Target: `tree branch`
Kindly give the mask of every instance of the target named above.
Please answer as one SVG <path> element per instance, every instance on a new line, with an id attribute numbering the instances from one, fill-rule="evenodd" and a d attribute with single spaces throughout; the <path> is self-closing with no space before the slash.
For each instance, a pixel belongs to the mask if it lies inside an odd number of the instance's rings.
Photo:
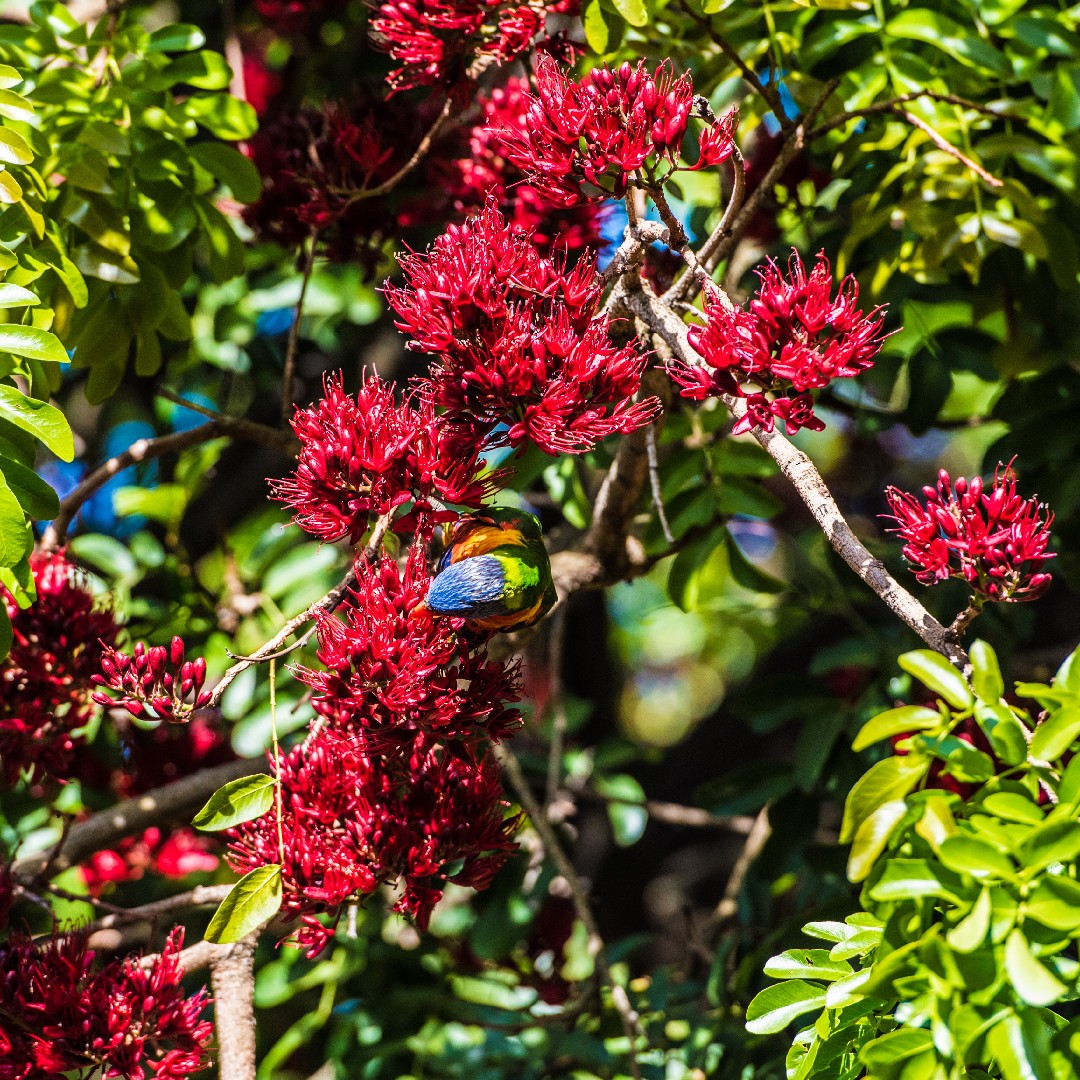
<path id="1" fill-rule="evenodd" d="M 49 852 L 35 853 L 18 860 L 12 868 L 14 877 L 21 882 L 32 882 L 44 876 L 54 876 L 69 867 L 80 863 L 96 852 L 110 847 L 121 839 L 167 821 L 188 819 L 222 785 L 238 777 L 270 771 L 266 759 L 242 759 L 203 770 L 177 781 L 122 802 L 71 827 L 54 855 Z"/>
<path id="2" fill-rule="evenodd" d="M 281 421 L 284 428 L 288 427 L 293 412 L 293 391 L 296 363 L 299 346 L 299 338 L 304 302 L 313 271 L 317 247 L 318 229 L 312 229 L 309 239 L 310 247 L 305 258 L 301 280 L 301 286 L 294 317 L 289 333 L 283 367 L 281 403 Z"/>
<path id="3" fill-rule="evenodd" d="M 771 456 L 802 499 L 834 549 L 855 572 L 885 603 L 891 610 L 927 644 L 962 669 L 966 668 L 969 658 L 948 630 L 890 575 L 881 562 L 868 551 L 851 529 L 813 462 L 778 431 L 768 432 L 755 426 L 750 433 Z M 626 294 L 622 302 L 665 341 L 675 355 L 688 364 L 697 365 L 701 361 L 687 341 L 687 329 L 681 318 L 659 299 L 642 288 Z M 736 420 L 745 415 L 746 405 L 743 399 L 725 395 L 722 399 Z"/>
<path id="4" fill-rule="evenodd" d="M 246 439 L 282 449 L 287 445 L 289 437 L 287 432 L 240 418 L 220 417 L 190 430 L 136 441 L 127 450 L 103 463 L 91 472 L 61 501 L 58 514 L 45 531 L 40 544 L 42 550 L 53 550 L 63 544 L 70 524 L 84 503 L 96 492 L 120 472 L 136 464 L 189 448 L 222 436 Z"/>
<path id="5" fill-rule="evenodd" d="M 211 984 L 214 1002 L 215 1024 L 219 1050 L 218 1074 L 221 1080 L 256 1080 L 256 1031 L 254 1009 L 254 957 L 257 935 L 253 934 L 237 943 L 223 947 L 211 960 Z"/>
<path id="6" fill-rule="evenodd" d="M 142 905 L 138 907 L 115 910 L 90 924 L 86 931 L 92 933 L 102 930 L 108 930 L 138 922 L 153 922 L 165 915 L 202 906 L 218 906 L 232 890 L 233 885 L 216 885 L 214 886 L 198 886 L 186 892 Z"/>

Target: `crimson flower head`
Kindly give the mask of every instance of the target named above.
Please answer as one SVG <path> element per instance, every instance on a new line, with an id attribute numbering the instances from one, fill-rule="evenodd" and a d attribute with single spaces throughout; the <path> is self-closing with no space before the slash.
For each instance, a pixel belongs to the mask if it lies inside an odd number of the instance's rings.
<path id="1" fill-rule="evenodd" d="M 390 74 L 389 81 L 394 91 L 424 86 L 452 85 L 468 75 L 476 61 L 506 63 L 529 50 L 544 30 L 547 13 L 576 11 L 576 0 L 531 0 L 389 0 L 378 5 L 371 20 L 371 30 L 376 43 L 403 65 Z"/>
<path id="2" fill-rule="evenodd" d="M 429 155 L 425 160 L 429 190 L 415 200 L 410 214 L 418 221 L 432 221 L 431 191 L 445 191 L 449 197 L 451 214 L 459 221 L 482 210 L 490 196 L 514 229 L 524 231 L 542 254 L 549 255 L 559 245 L 572 257 L 601 244 L 600 223 L 602 208 L 593 202 L 583 202 L 568 208 L 557 204 L 524 179 L 524 174 L 506 155 L 501 132 L 508 130 L 526 132 L 530 82 L 524 76 L 509 77 L 505 84 L 477 94 L 474 101 L 480 112 L 472 125 L 456 129 L 446 151 Z M 446 220 L 445 208 L 436 208 L 443 212 L 442 222 Z"/>
<path id="3" fill-rule="evenodd" d="M 366 754 L 401 754 L 421 734 L 464 745 L 471 753 L 488 740 L 502 740 L 521 724 L 519 712 L 507 704 L 521 696 L 516 670 L 490 658 L 480 643 L 455 631 L 456 620 L 435 617 L 424 605 L 430 581 L 424 566 L 423 544 L 416 544 L 402 570 L 387 556 L 374 566 L 358 562 L 358 585 L 344 606 L 344 621 L 328 615 L 318 618 L 319 658 L 326 670 L 299 669 L 298 676 L 314 689 L 312 704 L 329 729 L 350 740 Z"/>
<path id="4" fill-rule="evenodd" d="M 924 504 L 914 495 L 890 486 L 886 493 L 899 536 L 905 541 L 903 552 L 921 583 L 930 584 L 952 577 L 964 579 L 972 588 L 978 602 L 1036 600 L 1049 587 L 1050 575 L 1041 569 L 1055 555 L 1048 550 L 1053 514 L 1034 497 L 1024 500 L 1018 493 L 1012 467 L 999 465 L 990 484 L 985 485 L 979 476 L 969 481 L 962 477 L 953 482 L 945 470 L 940 471 L 937 487 L 923 487 Z"/>
<path id="5" fill-rule="evenodd" d="M 278 497 L 296 511 L 296 521 L 308 532 L 329 542 L 345 537 L 356 544 L 369 526 L 371 516 L 389 514 L 409 501 L 438 519 L 431 498 L 476 507 L 490 494 L 494 477 L 482 478 L 484 467 L 476 441 L 465 439 L 436 414 L 432 403 L 414 396 L 397 403 L 393 387 L 373 374 L 365 380 L 355 398 L 345 392 L 341 375 L 326 379 L 323 398 L 311 408 L 298 409 L 291 423 L 302 445 L 295 475 L 272 484 Z"/>
<path id="6" fill-rule="evenodd" d="M 771 260 L 759 274 L 761 286 L 747 307 L 735 307 L 720 292 L 706 292 L 704 322 L 689 329 L 688 340 L 705 364 L 672 363 L 667 369 L 686 397 L 697 399 L 727 394 L 747 398 L 747 412 L 732 429 L 736 434 L 758 425 L 771 431 L 779 419 L 790 435 L 803 427 L 819 431 L 825 424 L 814 415 L 811 391 L 821 389 L 837 378 L 852 378 L 871 366 L 885 339 L 883 308 L 866 314 L 858 308 L 858 285 L 852 277 L 845 279 L 834 297 L 830 265 L 821 254 L 809 275 L 797 253 L 793 251 L 786 274 Z M 745 385 L 757 386 L 757 391 L 748 392 Z"/>
<path id="7" fill-rule="evenodd" d="M 206 1053 L 213 1026 L 201 1017 L 209 1001 L 204 990 L 187 998 L 181 985 L 184 973 L 178 962 L 184 935 L 179 928 L 171 934 L 159 957 L 146 969 L 135 957 L 96 966 L 93 952 L 87 948 L 87 931 L 57 932 L 44 942 L 14 935 L 0 947 L 0 1076 L 8 1080 L 28 1080 L 92 1070 L 103 1078 L 182 1080 L 208 1066 Z"/>
<path id="8" fill-rule="evenodd" d="M 104 692 L 96 692 L 91 696 L 99 705 L 124 707 L 133 717 L 181 723 L 188 721 L 193 713 L 209 704 L 211 693 L 203 690 L 206 674 L 206 661 L 201 657 L 191 662 L 185 659 L 185 644 L 180 636 L 174 636 L 169 648 L 136 643 L 131 657 L 110 647 L 101 658 L 101 672 L 92 676 L 93 682 L 120 696 L 115 698 Z"/>
<path id="9" fill-rule="evenodd" d="M 447 882 L 484 889 L 515 847 L 510 838 L 518 819 L 507 816 L 496 765 L 488 755 L 475 760 L 443 748 L 428 736 L 419 737 L 404 757 L 368 757 L 324 729 L 282 759 L 283 915 L 302 919 L 296 941 L 317 955 L 334 931 L 316 917 L 327 912 L 335 920 L 346 900 L 362 899 L 382 884 L 398 884 L 401 890 L 395 909 L 413 916 L 423 930 Z M 274 811 L 232 830 L 228 860 L 238 874 L 282 861 L 276 815 Z"/>
<path id="10" fill-rule="evenodd" d="M 667 60 L 650 74 L 641 60 L 636 67 L 626 62 L 616 71 L 599 66 L 578 82 L 568 79 L 552 56 L 543 53 L 536 62 L 537 96 L 530 98 L 524 128 L 504 127 L 499 133 L 511 161 L 524 173 L 527 180 L 556 205 L 571 206 L 585 200 L 624 196 L 631 179 L 646 167 L 652 182 L 659 167 L 675 171 L 693 108 L 693 87 L 688 72 L 676 78 Z M 732 112 L 706 133 L 695 168 L 724 161 L 734 152 L 733 133 L 738 114 Z"/>
<path id="11" fill-rule="evenodd" d="M 45 772 L 62 779 L 71 775 L 74 755 L 83 738 L 79 730 L 90 721 L 96 710 L 91 699 L 92 677 L 98 672 L 103 654 L 116 639 L 120 628 L 113 613 L 98 606 L 84 578 L 62 552 L 33 554 L 29 560 L 38 597 L 26 609 L 20 609 L 13 596 L 0 586 L 0 594 L 12 624 L 13 640 L 9 655 L 0 665 L 0 774 L 9 785 L 26 769 L 35 777 Z"/>
<path id="12" fill-rule="evenodd" d="M 291 112 L 280 111 L 264 122 L 248 144 L 247 151 L 265 182 L 260 199 L 243 209 L 244 220 L 263 238 L 295 249 L 317 232 L 320 252 L 332 261 L 359 261 L 367 272 L 373 272 L 388 236 L 394 235 L 394 218 L 383 200 L 363 197 L 364 192 L 392 176 L 397 165 L 397 148 L 407 144 L 407 136 L 416 124 L 383 103 L 376 107 L 349 107 L 339 102 L 327 102 L 319 109 L 304 107 Z"/>
<path id="13" fill-rule="evenodd" d="M 648 423 L 660 408 L 656 398 L 634 403 L 648 359 L 634 342 L 616 347 L 609 337 L 607 318 L 597 314 L 602 290 L 592 258 L 582 257 L 571 271 L 559 257 L 542 257 L 526 233 L 513 229 L 491 201 L 482 212 L 459 226 L 450 226 L 426 254 L 410 254 L 400 259 L 408 286 L 385 286 L 389 304 L 398 314 L 397 326 L 413 339 L 407 347 L 435 354 L 436 364 L 421 393 L 426 400 L 444 409 L 446 421 L 463 434 L 517 447 L 529 440 L 550 454 L 585 452 L 609 434 L 627 432 Z M 505 433 L 492 434 L 499 424 L 507 425 Z"/>

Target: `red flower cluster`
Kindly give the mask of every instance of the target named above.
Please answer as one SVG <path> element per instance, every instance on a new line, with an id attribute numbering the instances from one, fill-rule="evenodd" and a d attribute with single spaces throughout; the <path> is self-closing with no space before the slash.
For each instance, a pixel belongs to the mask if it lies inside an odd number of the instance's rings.
<path id="1" fill-rule="evenodd" d="M 483 889 L 516 846 L 509 839 L 518 822 L 506 816 L 497 769 L 490 757 L 462 757 L 425 736 L 417 739 L 403 758 L 368 757 L 325 730 L 292 751 L 282 762 L 284 858 L 282 912 L 303 921 L 296 940 L 315 956 L 334 932 L 315 917 L 328 911 L 335 919 L 346 900 L 363 898 L 381 884 L 397 882 L 403 888 L 395 909 L 413 916 L 423 930 L 447 882 Z M 240 873 L 280 861 L 278 830 L 274 811 L 233 830 L 228 861 Z"/>
<path id="2" fill-rule="evenodd" d="M 56 935 L 44 944 L 17 936 L 0 945 L 0 1080 L 30 1080 L 100 1069 L 101 1078 L 182 1080 L 207 1066 L 205 1051 L 212 1033 L 212 1023 L 200 1018 L 208 1002 L 205 990 L 186 998 L 181 983 L 183 972 L 178 961 L 184 931 L 174 930 L 158 959 L 145 970 L 135 958 L 114 961 L 95 969 L 85 932 Z"/>
<path id="3" fill-rule="evenodd" d="M 925 506 L 915 496 L 891 486 L 885 491 L 899 535 L 905 542 L 902 554 L 914 566 L 917 579 L 927 585 L 953 577 L 964 579 L 981 601 L 1023 601 L 1037 599 L 1049 587 L 1050 575 L 1041 571 L 1046 561 L 1055 555 L 1048 551 L 1053 514 L 1034 497 L 1025 500 L 1017 494 L 1015 477 L 1010 466 L 999 465 L 988 489 L 979 476 L 968 481 L 961 477 L 953 483 L 947 471 L 940 471 L 937 487 L 924 487 Z"/>
<path id="4" fill-rule="evenodd" d="M 504 703 L 518 698 L 516 672 L 489 658 L 484 650 L 420 607 L 429 585 L 422 544 L 416 544 L 402 572 L 389 556 L 365 570 L 342 623 L 328 615 L 319 622 L 320 657 L 327 671 L 300 670 L 299 677 L 314 688 L 313 706 L 321 718 L 315 734 L 289 754 L 282 766 L 285 850 L 284 911 L 303 920 L 297 941 L 318 953 L 331 933 L 315 916 L 328 912 L 335 918 L 346 899 L 364 897 L 380 884 L 398 881 L 404 889 L 397 906 L 425 926 L 447 880 L 482 889 L 513 848 L 509 836 L 517 822 L 507 820 L 496 768 L 486 748 L 521 724 L 518 712 Z M 240 873 L 280 861 L 275 809 L 263 817 L 232 830 L 229 862 Z"/>
<path id="5" fill-rule="evenodd" d="M 92 681 L 120 695 L 116 699 L 103 692 L 94 692 L 92 699 L 102 706 L 121 706 L 136 718 L 167 720 L 172 723 L 183 723 L 189 720 L 193 712 L 206 707 L 211 700 L 211 692 L 202 690 L 206 675 L 206 661 L 201 657 L 193 661 L 185 661 L 185 646 L 181 637 L 175 636 L 167 650 L 164 646 L 149 647 L 140 642 L 136 644 L 130 657 L 109 647 L 100 660 L 101 673 L 92 676 Z"/>
<path id="6" fill-rule="evenodd" d="M 809 276 L 797 253 L 792 252 L 787 278 L 773 261 L 759 273 L 761 287 L 747 308 L 734 308 L 722 294 L 707 292 L 704 324 L 689 329 L 689 344 L 704 358 L 706 366 L 673 362 L 668 372 L 683 389 L 683 396 L 697 399 L 724 394 L 746 397 L 747 412 L 732 429 L 737 434 L 759 425 L 770 432 L 779 419 L 790 435 L 801 428 L 821 430 L 825 424 L 814 415 L 814 401 L 809 391 L 825 387 L 835 378 L 851 378 L 871 366 L 884 341 L 882 308 L 867 315 L 858 308 L 858 285 L 852 277 L 845 279 L 834 298 L 829 262 L 821 254 Z M 769 396 L 764 392 L 746 393 L 744 384 L 756 384 L 761 391 L 794 390 L 794 396 Z"/>
<path id="7" fill-rule="evenodd" d="M 91 678 L 98 671 L 104 650 L 116 639 L 119 628 L 113 613 L 96 607 L 94 597 L 63 553 L 31 555 L 31 568 L 38 596 L 28 608 L 22 610 L 8 591 L 0 588 L 0 592 L 13 628 L 13 643 L 8 657 L 0 665 L 0 776 L 11 785 L 25 769 L 35 777 L 47 772 L 62 779 L 70 775 L 74 750 L 84 739 L 77 731 L 90 721 L 95 711 L 91 698 Z"/>
<path id="8" fill-rule="evenodd" d="M 125 838 L 116 848 L 98 851 L 81 865 L 82 874 L 91 896 L 99 896 L 107 885 L 141 879 L 148 871 L 173 879 L 183 878 L 192 873 L 212 872 L 218 868 L 220 858 L 212 851 L 215 842 L 189 828 L 176 828 L 163 832 L 160 828 L 154 827 L 145 831 L 141 836 Z"/>
<path id="9" fill-rule="evenodd" d="M 317 232 L 321 253 L 333 261 L 360 261 L 369 273 L 374 271 L 393 220 L 380 200 L 362 197 L 362 193 L 389 178 L 396 169 L 396 148 L 408 144 L 405 135 L 414 124 L 393 125 L 384 108 L 378 115 L 370 109 L 351 109 L 330 101 L 319 110 L 311 108 L 281 113 L 266 121 L 248 143 L 248 153 L 265 181 L 261 198 L 243 210 L 244 219 L 262 238 L 296 248 Z"/>
<path id="10" fill-rule="evenodd" d="M 433 616 L 423 605 L 430 581 L 423 564 L 423 544 L 416 544 L 403 570 L 386 556 L 376 566 L 358 565 L 358 590 L 351 597 L 344 622 L 324 613 L 319 619 L 319 658 L 327 670 L 299 669 L 298 676 L 315 690 L 311 704 L 332 730 L 353 739 L 364 753 L 394 755 L 423 735 L 463 744 L 472 753 L 488 740 L 501 741 L 521 723 L 518 712 L 504 703 L 520 697 L 516 675 L 454 630 L 455 621 Z"/>
<path id="11" fill-rule="evenodd" d="M 572 206 L 584 200 L 624 196 L 631 178 L 644 169 L 650 181 L 662 182 L 677 166 L 693 106 L 693 89 L 689 74 L 675 78 L 667 61 L 650 76 L 642 60 L 635 67 L 625 62 L 615 73 L 604 66 L 594 69 L 578 83 L 568 79 L 551 56 L 543 53 L 536 62 L 537 96 L 529 99 L 525 127 L 505 128 L 499 133 L 509 157 L 539 192 L 558 206 Z M 720 163 L 733 155 L 737 113 L 733 110 L 702 135 L 696 168 Z M 655 173 L 666 162 L 669 172 L 658 179 Z"/>
<path id="12" fill-rule="evenodd" d="M 299 409 L 291 422 L 302 444 L 295 476 L 273 483 L 277 496 L 296 511 L 296 521 L 308 532 L 330 542 L 346 536 L 354 545 L 366 531 L 372 515 L 383 515 L 412 500 L 419 511 L 432 513 L 431 497 L 475 507 L 490 493 L 493 477 L 481 479 L 484 467 L 475 444 L 469 444 L 437 417 L 432 403 L 413 397 L 397 404 L 392 387 L 373 375 L 366 379 L 355 399 L 344 391 L 341 377 L 326 379 L 323 399 L 310 409 Z"/>
<path id="13" fill-rule="evenodd" d="M 541 256 L 527 234 L 513 229 L 491 201 L 483 211 L 460 226 L 450 226 L 426 254 L 410 254 L 401 259 L 408 287 L 386 286 L 387 299 L 399 317 L 396 325 L 413 338 L 408 347 L 433 353 L 439 360 L 422 390 L 423 397 L 446 410 L 446 419 L 459 431 L 474 439 L 489 437 L 499 423 L 509 428 L 491 442 L 519 446 L 528 439 L 550 454 L 585 452 L 610 433 L 629 431 L 648 423 L 660 408 L 655 399 L 634 403 L 647 359 L 634 342 L 618 347 L 610 341 L 607 318 L 597 314 L 602 291 L 592 259 L 582 258 L 570 272 L 559 259 Z"/>
<path id="14" fill-rule="evenodd" d="M 589 201 L 565 208 L 556 204 L 525 180 L 522 172 L 506 157 L 502 131 L 526 132 L 529 83 L 525 77 L 511 77 L 504 86 L 476 95 L 481 114 L 472 126 L 457 130 L 458 146 L 447 147 L 447 153 L 433 154 L 427 158 L 429 189 L 447 191 L 451 202 L 450 211 L 458 220 L 482 210 L 491 196 L 513 227 L 528 234 L 533 244 L 543 253 L 549 254 L 557 244 L 573 255 L 600 244 L 600 207 Z"/>
<path id="15" fill-rule="evenodd" d="M 468 76 L 471 65 L 482 57 L 505 64 L 528 50 L 545 29 L 546 14 L 576 10 L 576 0 L 558 0 L 554 4 L 542 0 L 390 0 L 379 5 L 370 23 L 375 42 L 403 65 L 389 75 L 389 82 L 395 91 L 424 86 L 451 85 Z"/>

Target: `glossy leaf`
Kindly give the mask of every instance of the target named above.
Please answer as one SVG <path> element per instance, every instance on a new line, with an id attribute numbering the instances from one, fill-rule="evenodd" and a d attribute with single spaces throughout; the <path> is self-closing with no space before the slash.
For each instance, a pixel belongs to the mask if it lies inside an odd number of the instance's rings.
<path id="1" fill-rule="evenodd" d="M 70 461 L 74 458 L 74 445 L 71 430 L 63 414 L 49 403 L 28 397 L 15 388 L 0 384 L 0 416 L 16 426 L 28 432 L 45 444 L 51 451 L 63 460 Z"/>
<path id="2" fill-rule="evenodd" d="M 853 750 L 860 751 L 882 740 L 914 731 L 932 729 L 942 724 L 942 716 L 938 711 L 924 706 L 909 705 L 891 709 L 872 718 L 861 728 L 852 745 Z"/>
<path id="3" fill-rule="evenodd" d="M 825 991 L 802 980 L 791 980 L 772 985 L 760 992 L 748 1005 L 746 1015 L 746 1029 L 755 1034 L 774 1034 L 783 1030 L 800 1015 L 824 1007 L 826 999 Z"/>
<path id="4" fill-rule="evenodd" d="M 916 678 L 933 692 L 939 695 L 956 709 L 967 709 L 973 704 L 974 698 L 971 689 L 961 673 L 940 654 L 929 649 L 923 649 L 902 654 L 898 660 L 900 667 Z"/>
<path id="5" fill-rule="evenodd" d="M 263 816 L 273 806 L 276 784 L 275 779 L 267 775 L 260 774 L 238 778 L 229 782 L 215 792 L 193 819 L 191 824 L 203 831 L 220 831 Z"/>
<path id="6" fill-rule="evenodd" d="M 259 867 L 244 876 L 232 889 L 216 910 L 204 935 L 206 940 L 218 944 L 228 944 L 237 942 L 260 927 L 279 910 L 282 902 L 282 866 L 274 864 Z"/>
<path id="7" fill-rule="evenodd" d="M 925 774 L 929 765 L 928 758 L 915 754 L 887 758 L 873 765 L 853 787 L 846 800 L 840 838 L 841 842 L 851 841 L 859 826 L 879 807 L 888 802 L 902 798 L 911 791 Z"/>
<path id="8" fill-rule="evenodd" d="M 1023 1001 L 1034 1006 L 1047 1006 L 1061 999 L 1067 989 L 1032 953 L 1030 943 L 1019 929 L 1015 929 L 1009 934 L 1005 949 L 1005 969 L 1012 987 Z"/>

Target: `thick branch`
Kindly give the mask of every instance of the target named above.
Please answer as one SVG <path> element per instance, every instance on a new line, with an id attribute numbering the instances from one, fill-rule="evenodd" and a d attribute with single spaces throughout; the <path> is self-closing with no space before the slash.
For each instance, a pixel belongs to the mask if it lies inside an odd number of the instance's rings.
<path id="1" fill-rule="evenodd" d="M 811 460 L 777 431 L 768 432 L 755 426 L 751 433 L 776 462 L 808 508 L 834 549 L 855 572 L 885 603 L 888 607 L 928 645 L 963 669 L 967 664 L 967 656 L 946 628 L 891 576 L 882 563 L 867 550 L 847 523 L 822 477 Z M 698 364 L 700 359 L 688 343 L 686 327 L 681 318 L 653 295 L 639 290 L 626 294 L 623 303 L 665 341 L 677 357 L 689 364 Z M 747 412 L 744 399 L 725 396 L 723 400 L 734 417 L 740 418 Z"/>
<path id="2" fill-rule="evenodd" d="M 46 530 L 41 542 L 43 550 L 51 550 L 63 544 L 68 528 L 81 507 L 90 497 L 119 473 L 136 464 L 195 446 L 221 436 L 229 436 L 246 439 L 283 449 L 289 438 L 289 433 L 244 419 L 223 417 L 192 429 L 150 439 L 139 439 L 129 449 L 105 462 L 90 473 L 60 502 L 59 513 Z"/>
<path id="3" fill-rule="evenodd" d="M 254 968 L 255 934 L 240 942 L 225 947 L 211 961 L 211 984 L 214 1001 L 215 1024 L 219 1050 L 218 1073 L 221 1080 L 256 1080 L 256 1031 L 254 1009 Z"/>
<path id="4" fill-rule="evenodd" d="M 189 819 L 217 789 L 227 782 L 242 776 L 269 771 L 266 759 L 242 759 L 199 771 L 178 781 L 122 802 L 71 827 L 55 855 L 50 852 L 36 853 L 18 860 L 13 867 L 14 878 L 21 881 L 34 881 L 44 874 L 54 876 L 69 867 L 80 863 L 96 852 L 110 847 L 122 839 L 156 825 L 172 821 Z"/>

